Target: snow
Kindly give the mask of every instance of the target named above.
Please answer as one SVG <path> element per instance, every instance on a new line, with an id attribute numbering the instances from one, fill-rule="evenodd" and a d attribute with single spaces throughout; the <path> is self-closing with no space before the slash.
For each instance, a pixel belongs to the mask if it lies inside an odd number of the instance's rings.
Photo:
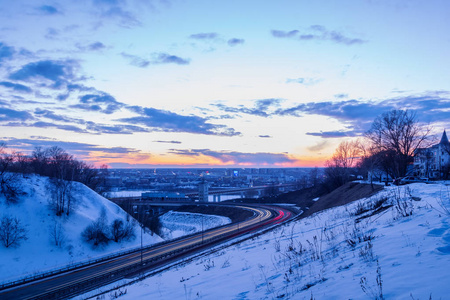
<path id="1" fill-rule="evenodd" d="M 98 258 L 117 252 L 140 247 L 140 238 L 131 241 L 119 243 L 112 242 L 101 248 L 93 249 L 81 239 L 81 232 L 90 224 L 98 219 L 103 209 L 105 212 L 107 224 L 118 218 L 125 221 L 127 214 L 120 207 L 104 198 L 80 183 L 74 183 L 74 209 L 70 212 L 69 216 L 55 217 L 49 206 L 49 193 L 47 189 L 47 178 L 33 175 L 26 178 L 19 177 L 26 194 L 20 197 L 18 204 L 7 205 L 0 194 L 0 218 L 6 215 L 17 217 L 26 228 L 28 239 L 22 242 L 19 248 L 6 248 L 0 245 L 0 283 L 8 282 L 39 273 Z M 65 238 L 64 244 L 60 247 L 56 247 L 51 238 L 50 231 L 56 222 L 61 223 Z M 145 233 L 143 239 L 145 245 L 152 244 L 163 240 L 158 236 Z M 140 233 L 136 226 L 135 232 L 138 237 Z"/>
<path id="2" fill-rule="evenodd" d="M 231 223 L 231 219 L 221 216 L 210 215 L 206 215 L 194 213 L 184 213 L 169 211 L 160 217 L 160 221 L 163 228 L 162 229 L 161 236 L 166 240 L 172 239 L 191 234 L 212 228 L 217 227 Z"/>
<path id="3" fill-rule="evenodd" d="M 225 247 L 220 247 L 215 253 L 208 252 L 190 261 L 173 266 L 169 269 L 120 289 L 124 294 L 120 299 L 309 299 L 381 299 L 381 292 L 385 299 L 447 299 L 450 292 L 448 281 L 450 265 L 450 194 L 447 185 L 416 183 L 403 187 L 389 187 L 370 198 L 321 212 L 307 218 L 281 226 L 274 230 L 245 241 Z M 374 213 L 376 203 L 382 203 L 385 208 Z M 373 209 L 358 215 L 354 215 L 362 207 Z M 83 300 L 99 291 L 95 291 L 82 296 Z"/>

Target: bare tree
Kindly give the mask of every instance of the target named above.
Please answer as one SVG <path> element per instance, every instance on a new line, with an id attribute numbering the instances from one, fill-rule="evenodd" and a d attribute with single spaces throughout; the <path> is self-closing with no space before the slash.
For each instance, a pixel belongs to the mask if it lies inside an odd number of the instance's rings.
<path id="1" fill-rule="evenodd" d="M 329 189 L 333 189 L 338 187 L 344 184 L 350 180 L 351 171 L 355 167 L 360 155 L 360 150 L 359 141 L 344 141 L 339 144 L 330 160 L 327 161 L 326 164 L 325 174 L 327 178 L 327 185 Z"/>
<path id="2" fill-rule="evenodd" d="M 61 223 L 58 219 L 54 218 L 53 222 L 49 227 L 49 232 L 51 240 L 54 245 L 58 247 L 62 247 L 66 239 L 64 229 Z"/>
<path id="3" fill-rule="evenodd" d="M 4 142 L 0 142 L 0 194 L 3 194 L 8 204 L 17 202 L 19 196 L 22 192 L 20 184 L 17 177 L 17 173 L 13 173 L 14 159 L 14 155 L 6 152 L 6 145 Z"/>
<path id="4" fill-rule="evenodd" d="M 20 220 L 15 217 L 8 216 L 4 215 L 0 222 L 0 241 L 6 248 L 13 247 L 18 247 L 22 241 L 27 239 L 27 231 L 21 224 Z"/>
<path id="5" fill-rule="evenodd" d="M 383 114 L 375 119 L 370 129 L 366 134 L 366 136 L 380 152 L 388 153 L 388 159 L 393 159 L 390 163 L 389 174 L 394 178 L 406 175 L 408 164 L 412 162 L 414 151 L 423 146 L 427 141 L 431 128 L 427 126 L 422 126 L 418 123 L 415 112 L 408 110 L 392 110 Z"/>

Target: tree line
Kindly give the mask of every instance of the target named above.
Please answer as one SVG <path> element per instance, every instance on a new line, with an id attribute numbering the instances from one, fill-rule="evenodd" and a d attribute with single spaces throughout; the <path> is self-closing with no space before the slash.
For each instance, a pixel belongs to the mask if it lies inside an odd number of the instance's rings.
<path id="1" fill-rule="evenodd" d="M 26 155 L 20 152 L 7 152 L 6 143 L 0 141 L 0 193 L 4 195 L 7 203 L 15 203 L 22 192 L 17 176 L 25 176 L 32 173 L 48 177 L 49 179 L 49 187 L 53 201 L 53 205 L 56 215 L 69 214 L 72 202 L 71 191 L 74 182 L 79 182 L 84 184 L 100 194 L 106 192 L 106 186 L 105 181 L 108 174 L 107 166 L 96 168 L 92 165 L 76 159 L 62 148 L 55 146 L 47 148 L 36 147 L 30 155 Z"/>
<path id="2" fill-rule="evenodd" d="M 418 122 L 416 113 L 410 110 L 397 110 L 395 109 L 384 113 L 377 117 L 373 122 L 370 128 L 361 138 L 351 141 L 344 141 L 339 144 L 333 155 L 326 163 L 326 167 L 325 172 L 327 184 L 331 190 L 342 185 L 346 182 L 352 179 L 354 175 L 363 174 L 374 173 L 375 170 L 383 172 L 386 177 L 395 178 L 403 177 L 407 174 L 409 166 L 413 161 L 415 152 L 417 149 L 430 146 L 430 137 L 431 127 L 422 125 Z M 368 179 L 372 180 L 373 176 Z"/>

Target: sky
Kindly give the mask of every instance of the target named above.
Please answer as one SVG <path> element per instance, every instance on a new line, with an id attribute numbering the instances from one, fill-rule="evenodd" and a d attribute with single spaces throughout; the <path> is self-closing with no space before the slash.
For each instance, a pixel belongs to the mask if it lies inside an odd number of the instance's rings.
<path id="1" fill-rule="evenodd" d="M 376 117 L 392 109 L 408 109 L 416 111 L 418 121 L 432 126 L 437 136 L 450 127 L 450 60 L 448 53 L 450 42 L 450 2 L 443 0 L 421 0 L 233 1 L 142 0 L 12 1 L 0 0 L 0 139 L 11 149 L 27 153 L 38 147 L 58 146 L 80 159 L 98 166 L 106 164 L 112 167 L 304 167 L 323 166 L 341 141 L 360 137 L 368 130 Z"/>

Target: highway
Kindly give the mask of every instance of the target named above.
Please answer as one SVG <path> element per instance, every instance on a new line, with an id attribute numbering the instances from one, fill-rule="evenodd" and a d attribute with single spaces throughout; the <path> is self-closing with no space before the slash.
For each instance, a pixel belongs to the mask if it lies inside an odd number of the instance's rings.
<path id="1" fill-rule="evenodd" d="M 247 220 L 212 229 L 168 242 L 160 244 L 144 249 L 141 254 L 141 250 L 118 257 L 79 268 L 20 285 L 0 290 L 0 299 L 63 299 L 124 278 L 132 274 L 137 274 L 144 267 L 141 263 L 142 258 L 146 272 L 148 271 L 180 259 L 197 251 L 203 250 L 213 245 L 247 233 L 253 232 L 268 226 L 280 223 L 290 219 L 294 215 L 289 211 L 279 207 L 248 205 L 236 205 L 241 208 L 253 211 L 254 216 Z"/>

